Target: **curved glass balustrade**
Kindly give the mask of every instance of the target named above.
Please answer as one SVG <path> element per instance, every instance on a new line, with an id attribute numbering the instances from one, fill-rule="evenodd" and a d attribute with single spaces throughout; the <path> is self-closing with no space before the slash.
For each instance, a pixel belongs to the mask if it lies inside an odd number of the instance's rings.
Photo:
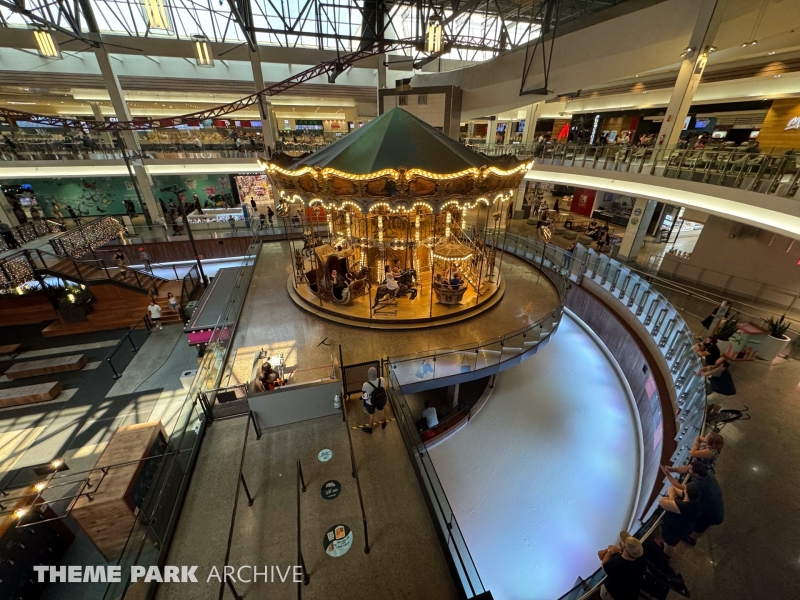
<path id="1" fill-rule="evenodd" d="M 660 292 L 641 276 L 615 260 L 578 245 L 573 252 L 543 244 L 539 240 L 508 234 L 504 242 L 505 250 L 536 265 L 557 286 L 561 300 L 559 307 L 543 318 L 523 329 L 474 344 L 389 359 L 390 395 L 400 429 L 441 536 L 445 541 L 467 597 L 474 597 L 483 590 L 478 572 L 418 430 L 404 395 L 414 391 L 421 381 L 436 381 L 437 385 L 428 385 L 427 389 L 449 385 L 457 376 L 469 373 L 471 379 L 496 372 L 517 363 L 531 354 L 527 346 L 542 345 L 557 327 L 562 314 L 569 280 L 578 283 L 587 276 L 615 296 L 622 307 L 633 315 L 654 340 L 668 366 L 676 398 L 676 449 L 671 458 L 672 464 L 687 464 L 692 443 L 704 425 L 706 400 L 704 378 L 696 374 L 701 363 L 692 350 L 694 343 L 693 334 L 679 313 Z M 575 600 L 589 596 L 605 576 L 601 568 L 596 573 L 567 592 L 560 600 Z M 641 538 L 648 537 L 659 521 L 661 512 L 654 502 L 643 514 L 635 535 Z M 664 483 L 662 493 L 669 486 Z"/>

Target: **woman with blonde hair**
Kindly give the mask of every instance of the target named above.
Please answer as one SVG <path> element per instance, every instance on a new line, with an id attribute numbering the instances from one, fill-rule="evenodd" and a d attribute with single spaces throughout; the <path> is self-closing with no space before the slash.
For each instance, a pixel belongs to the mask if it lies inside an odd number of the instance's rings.
<path id="1" fill-rule="evenodd" d="M 709 472 L 715 475 L 715 463 L 724 446 L 724 439 L 722 435 L 713 431 L 705 436 L 698 436 L 695 440 L 692 448 L 690 452 L 690 457 L 696 461 L 705 465 Z M 671 471 L 679 473 L 685 473 L 689 472 L 689 466 L 681 466 L 670 469 Z"/>

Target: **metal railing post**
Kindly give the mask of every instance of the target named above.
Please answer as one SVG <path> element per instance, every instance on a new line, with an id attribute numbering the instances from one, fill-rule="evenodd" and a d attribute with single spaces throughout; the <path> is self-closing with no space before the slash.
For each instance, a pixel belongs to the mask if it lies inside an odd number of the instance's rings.
<path id="1" fill-rule="evenodd" d="M 243 473 L 240 472 L 240 479 L 246 496 L 248 500 L 248 506 L 252 506 L 254 502 L 254 500 L 249 491 L 249 489 L 246 483 Z"/>

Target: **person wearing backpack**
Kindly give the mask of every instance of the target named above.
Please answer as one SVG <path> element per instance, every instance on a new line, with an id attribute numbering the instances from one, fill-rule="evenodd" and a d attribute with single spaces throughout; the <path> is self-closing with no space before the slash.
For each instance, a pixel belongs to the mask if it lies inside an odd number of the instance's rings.
<path id="1" fill-rule="evenodd" d="M 364 408 L 369 416 L 369 425 L 362 430 L 368 434 L 372 435 L 376 411 L 381 422 L 381 428 L 385 430 L 386 424 L 383 413 L 387 400 L 387 393 L 385 387 L 385 378 L 378 376 L 376 368 L 370 367 L 368 371 L 368 380 L 362 385 L 362 399 Z"/>

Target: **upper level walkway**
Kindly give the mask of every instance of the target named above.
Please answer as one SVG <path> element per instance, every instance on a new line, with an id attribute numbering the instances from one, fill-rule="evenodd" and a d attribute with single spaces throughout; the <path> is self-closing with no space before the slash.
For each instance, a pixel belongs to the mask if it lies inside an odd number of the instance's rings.
<path id="1" fill-rule="evenodd" d="M 635 197 L 644 197 L 702 211 L 800 240 L 800 156 L 792 150 L 778 153 L 749 153 L 741 149 L 707 149 L 647 148 L 565 144 L 543 146 L 514 153 L 535 156 L 535 163 L 525 178 L 557 184 L 603 190 Z"/>

